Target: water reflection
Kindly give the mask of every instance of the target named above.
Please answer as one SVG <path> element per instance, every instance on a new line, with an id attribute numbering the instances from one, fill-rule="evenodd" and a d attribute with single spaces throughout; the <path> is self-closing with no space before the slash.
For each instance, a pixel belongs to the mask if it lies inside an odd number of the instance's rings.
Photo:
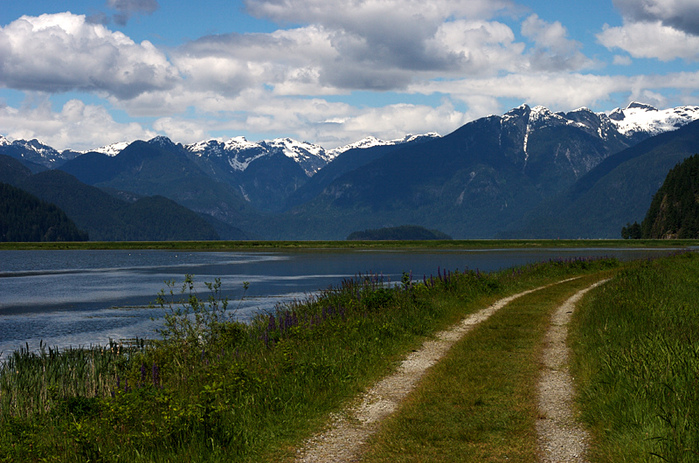
<path id="1" fill-rule="evenodd" d="M 225 295 L 233 301 L 237 318 L 247 321 L 258 312 L 272 310 L 276 304 L 299 299 L 360 273 L 379 273 L 393 281 L 399 281 L 403 272 L 411 272 L 416 278 L 437 273 L 437 268 L 490 271 L 549 259 L 611 255 L 624 259 L 642 258 L 670 252 L 666 250 L 628 249 L 547 249 L 517 250 L 491 250 L 390 251 L 384 250 L 277 252 L 184 252 L 150 251 L 0 251 L 0 351 L 7 353 L 27 344 L 35 349 L 42 339 L 47 345 L 60 347 L 107 343 L 111 339 L 152 337 L 162 321 L 162 311 L 148 307 L 169 280 L 182 282 L 185 274 L 193 274 L 198 283 L 197 290 L 205 296 L 204 282 L 220 278 Z M 250 282 L 250 289 L 243 294 L 243 284 Z"/>

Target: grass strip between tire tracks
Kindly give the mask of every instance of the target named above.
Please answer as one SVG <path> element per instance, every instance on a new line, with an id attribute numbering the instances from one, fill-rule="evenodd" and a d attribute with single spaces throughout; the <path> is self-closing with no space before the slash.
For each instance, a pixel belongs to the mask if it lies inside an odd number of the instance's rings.
<path id="1" fill-rule="evenodd" d="M 541 367 L 540 362 L 544 335 L 549 324 L 552 311 L 576 291 L 600 279 L 601 275 L 592 275 L 546 288 L 515 300 L 475 329 L 452 349 L 442 361 L 436 365 L 410 397 L 401 411 L 387 420 L 381 432 L 374 437 L 362 461 L 374 463 L 383 462 L 432 462 L 537 461 L 537 441 L 535 423 L 538 418 L 536 389 Z"/>

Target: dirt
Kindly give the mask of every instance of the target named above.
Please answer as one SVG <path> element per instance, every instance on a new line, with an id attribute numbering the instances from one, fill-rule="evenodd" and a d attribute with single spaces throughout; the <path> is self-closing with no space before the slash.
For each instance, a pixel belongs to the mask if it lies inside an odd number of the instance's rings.
<path id="1" fill-rule="evenodd" d="M 540 417 L 536 426 L 543 463 L 565 463 L 569 462 L 582 463 L 587 461 L 585 456 L 589 441 L 589 436 L 577 419 L 574 403 L 574 392 L 573 379 L 569 371 L 569 350 L 566 343 L 569 323 L 577 303 L 585 293 L 608 280 L 604 280 L 578 292 L 561 305 L 552 316 L 551 324 L 546 336 L 546 345 L 543 355 L 543 369 L 538 388 L 538 402 Z"/>

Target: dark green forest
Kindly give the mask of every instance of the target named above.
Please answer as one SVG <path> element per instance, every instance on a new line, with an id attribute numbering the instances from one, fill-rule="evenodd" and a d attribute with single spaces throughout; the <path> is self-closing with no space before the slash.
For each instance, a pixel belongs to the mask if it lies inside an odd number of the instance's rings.
<path id="1" fill-rule="evenodd" d="M 644 219 L 641 224 L 635 222 L 622 228 L 622 237 L 626 239 L 694 239 L 699 238 L 699 155 L 695 154 L 677 165 L 669 171 L 664 182 L 654 196 Z"/>
<path id="2" fill-rule="evenodd" d="M 88 240 L 88 234 L 78 229 L 65 213 L 56 206 L 46 202 L 22 190 L 5 183 L 0 183 L 0 241 L 7 242 L 14 242 L 71 241 L 84 241 Z"/>

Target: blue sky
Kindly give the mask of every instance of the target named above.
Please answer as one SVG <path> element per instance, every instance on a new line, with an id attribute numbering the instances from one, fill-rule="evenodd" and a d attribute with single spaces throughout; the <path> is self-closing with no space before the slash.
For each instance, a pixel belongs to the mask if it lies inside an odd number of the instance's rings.
<path id="1" fill-rule="evenodd" d="M 384 139 L 400 138 L 408 133 L 447 133 L 476 118 L 504 112 L 523 103 L 546 106 L 555 111 L 569 111 L 583 106 L 605 112 L 637 100 L 660 108 L 699 103 L 699 3 L 695 0 L 606 0 L 568 1 L 521 0 L 203 0 L 196 2 L 180 0 L 30 0 L 26 2 L 5 2 L 0 10 L 0 133 L 11 140 L 36 138 L 59 149 L 89 149 L 112 143 L 164 135 L 184 144 L 215 137 L 226 139 L 242 135 L 253 141 L 286 136 L 332 148 L 371 135 Z"/>

